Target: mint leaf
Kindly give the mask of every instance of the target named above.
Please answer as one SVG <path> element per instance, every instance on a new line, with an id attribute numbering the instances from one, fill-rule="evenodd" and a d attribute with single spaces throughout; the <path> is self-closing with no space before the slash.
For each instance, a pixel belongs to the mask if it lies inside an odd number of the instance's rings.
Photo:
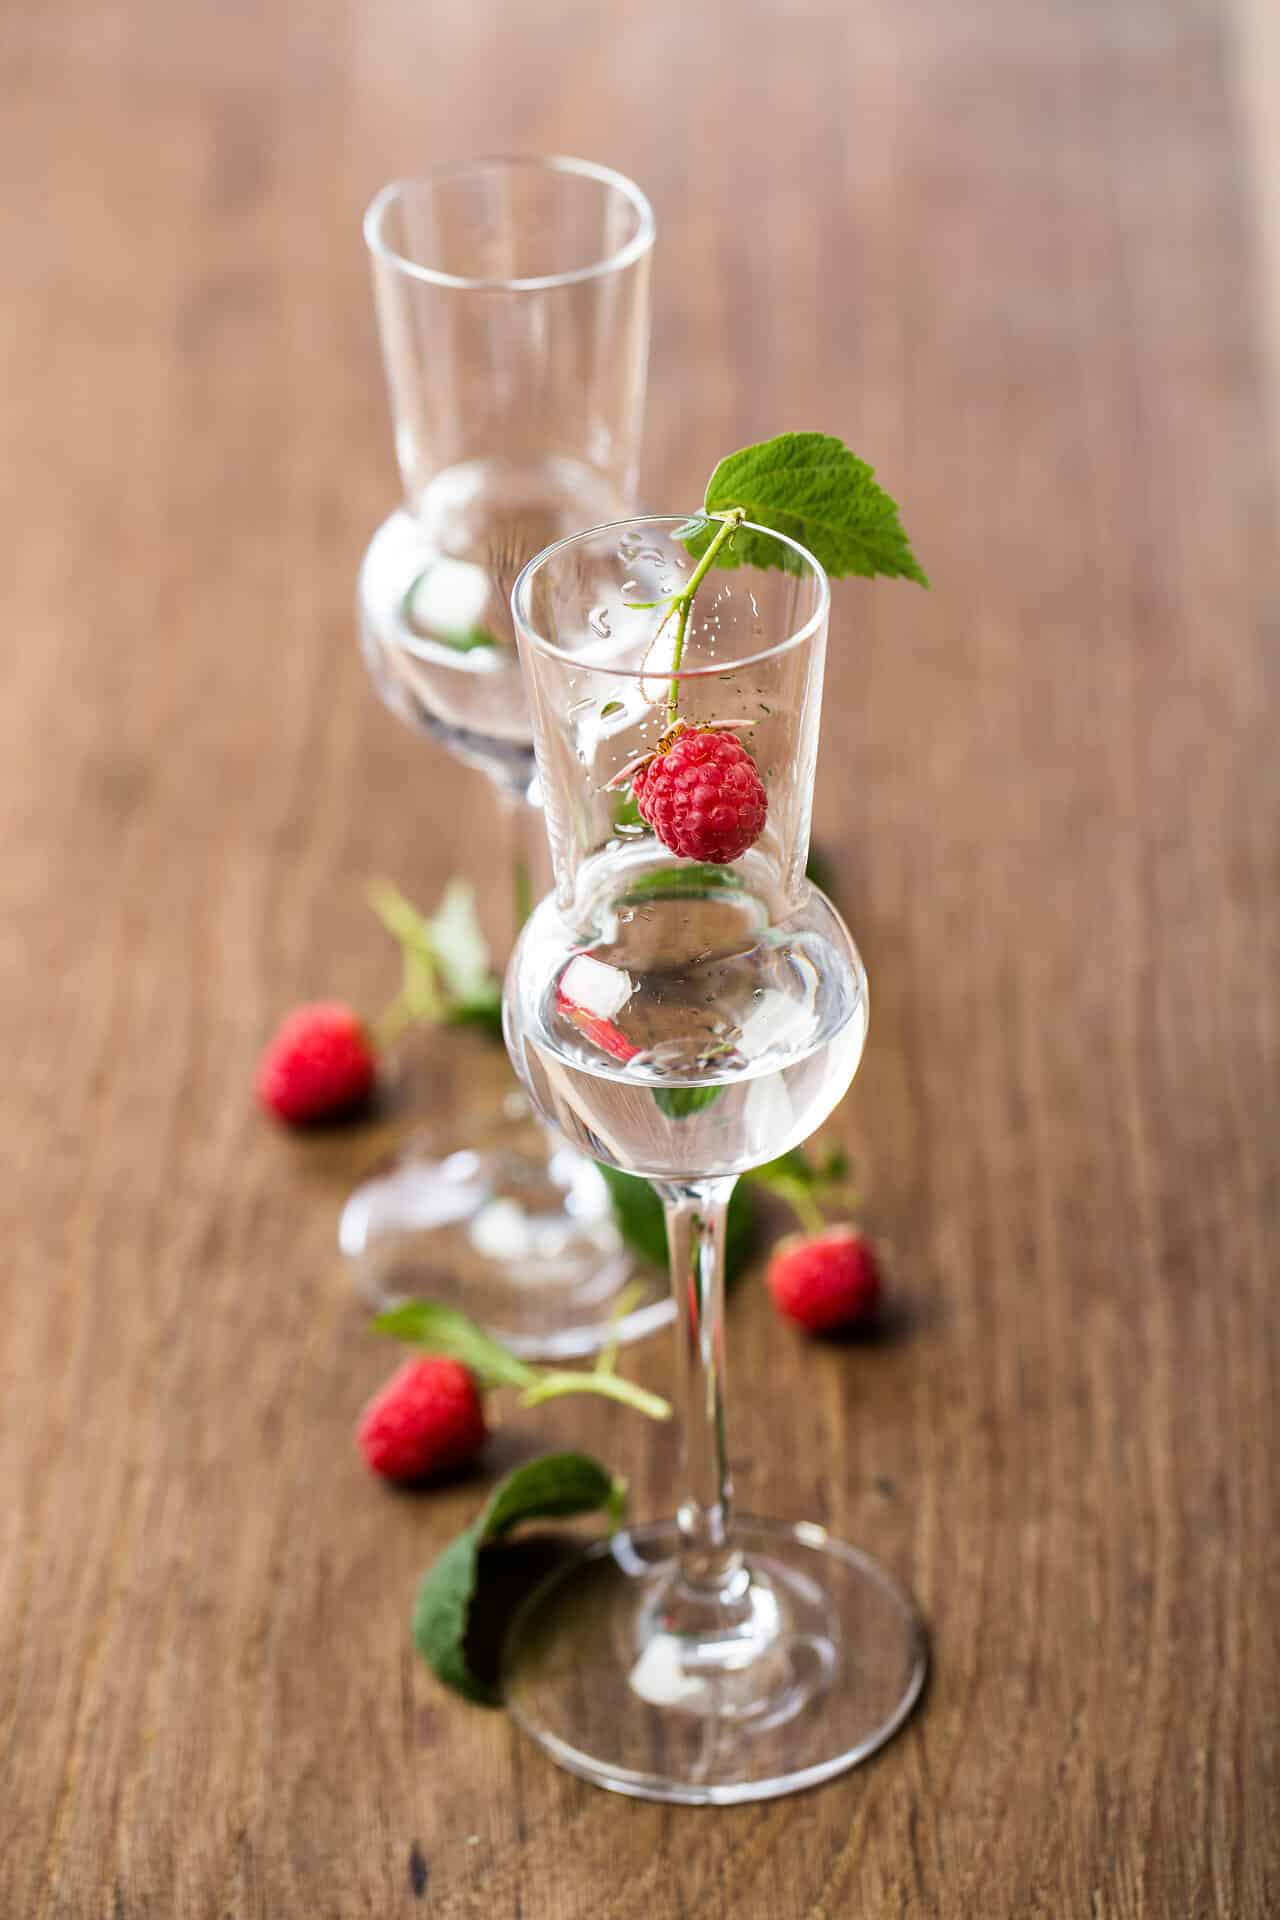
<path id="1" fill-rule="evenodd" d="M 611 822 L 615 830 L 629 828 L 646 827 L 630 788 L 609 794 Z"/>
<path id="2" fill-rule="evenodd" d="M 616 1489 L 614 1479 L 600 1463 L 581 1453 L 569 1451 L 544 1455 L 518 1467 L 495 1487 L 476 1524 L 485 1540 L 496 1538 L 527 1519 L 568 1517 L 599 1509 L 613 1511 Z"/>
<path id="3" fill-rule="evenodd" d="M 685 1118 L 704 1110 L 712 1104 L 724 1090 L 722 1086 L 695 1086 L 655 1089 L 653 1095 L 654 1103 L 666 1117 L 677 1120 Z"/>
<path id="4" fill-rule="evenodd" d="M 829 857 L 819 849 L 811 847 L 806 867 L 806 878 L 833 901 L 835 897 L 835 870 Z"/>
<path id="5" fill-rule="evenodd" d="M 443 1551 L 420 1582 L 411 1623 L 415 1646 L 427 1665 L 446 1686 L 481 1705 L 500 1705 L 498 1690 L 477 1671 L 467 1649 L 467 1633 L 476 1592 L 481 1548 L 503 1539 L 515 1526 L 530 1520 L 569 1517 L 592 1511 L 604 1511 L 613 1527 L 621 1518 L 622 1488 L 599 1462 L 576 1452 L 549 1454 L 520 1466 L 496 1486 L 477 1519 Z"/>
<path id="6" fill-rule="evenodd" d="M 482 1386 L 510 1385 L 527 1388 L 538 1379 L 536 1370 L 513 1354 L 457 1309 L 435 1302 L 420 1300 L 407 1302 L 378 1315 L 373 1322 L 376 1329 L 402 1341 L 457 1360 L 468 1368 Z"/>
<path id="7" fill-rule="evenodd" d="M 401 991 L 374 1025 L 379 1046 L 388 1046 L 413 1022 L 437 1022 L 477 1026 L 501 1036 L 501 983 L 491 971 L 489 950 L 476 913 L 474 891 L 466 881 L 450 881 L 434 916 L 423 916 L 392 883 L 379 880 L 370 884 L 368 898 L 386 929 L 400 944 L 403 968 Z"/>
<path id="8" fill-rule="evenodd" d="M 452 1003 L 448 1009 L 446 1017 L 450 1025 L 476 1027 L 494 1039 L 501 1040 L 503 1036 L 502 997 L 499 987 L 495 984 Z"/>
<path id="9" fill-rule="evenodd" d="M 833 436 L 811 433 L 786 433 L 730 454 L 718 464 L 706 488 L 705 510 L 722 514 L 733 507 L 744 509 L 749 520 L 797 540 L 811 551 L 830 575 L 903 577 L 929 585 L 900 522 L 897 504 L 877 483 L 873 470 Z M 761 534 L 741 528 L 717 556 L 719 566 L 750 564 L 796 571 L 800 565 L 789 551 Z M 696 558 L 713 536 L 710 524 L 699 527 L 687 542 Z"/>
<path id="10" fill-rule="evenodd" d="M 662 1203 L 651 1185 L 642 1178 L 598 1162 L 600 1171 L 609 1189 L 615 1222 L 625 1244 L 639 1257 L 666 1271 L 668 1264 L 668 1251 Z M 726 1281 L 730 1283 L 738 1276 L 750 1254 L 757 1226 L 757 1210 L 754 1196 L 743 1182 L 738 1183 L 730 1200 L 726 1232 Z"/>
<path id="11" fill-rule="evenodd" d="M 413 1642 L 424 1661 L 446 1686 L 479 1704 L 499 1705 L 496 1695 L 469 1666 L 464 1644 L 471 1603 L 474 1594 L 480 1541 L 472 1529 L 467 1529 L 444 1550 L 420 1581 L 412 1618 Z"/>
<path id="12" fill-rule="evenodd" d="M 742 877 L 730 868 L 698 863 L 687 863 L 680 867 L 664 866 L 641 876 L 630 884 L 621 898 L 623 905 L 657 899 L 682 898 L 716 892 L 739 892 L 743 886 Z"/>
<path id="13" fill-rule="evenodd" d="M 479 624 L 452 627 L 441 623 L 440 617 L 434 617 L 427 604 L 428 595 L 421 593 L 432 573 L 436 571 L 438 563 L 434 562 L 416 576 L 402 596 L 400 603 L 400 620 L 414 634 L 464 654 L 478 649 L 499 647 L 500 643 L 494 634 Z"/>
<path id="14" fill-rule="evenodd" d="M 465 654 L 480 649 L 490 649 L 498 647 L 500 643 L 496 637 L 486 629 L 476 626 L 467 629 L 448 631 L 437 630 L 430 635 L 432 639 L 454 651 Z"/>

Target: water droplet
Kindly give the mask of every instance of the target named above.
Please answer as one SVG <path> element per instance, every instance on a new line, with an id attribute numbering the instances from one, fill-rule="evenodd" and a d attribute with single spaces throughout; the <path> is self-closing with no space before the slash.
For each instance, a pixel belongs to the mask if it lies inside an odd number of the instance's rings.
<path id="1" fill-rule="evenodd" d="M 607 607 L 599 606 L 591 610 L 588 623 L 592 632 L 598 637 L 608 639 L 612 637 L 608 611 Z"/>

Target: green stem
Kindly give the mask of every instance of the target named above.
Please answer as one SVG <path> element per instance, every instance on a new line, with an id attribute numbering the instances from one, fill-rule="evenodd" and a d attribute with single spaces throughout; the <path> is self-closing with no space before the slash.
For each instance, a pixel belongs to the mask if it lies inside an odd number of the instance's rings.
<path id="1" fill-rule="evenodd" d="M 531 1407 L 564 1395 L 583 1392 L 600 1394 L 630 1406 L 656 1420 L 670 1419 L 672 1409 L 668 1401 L 613 1373 L 563 1371 L 547 1373 L 521 1395 L 521 1404 Z"/>
<path id="2" fill-rule="evenodd" d="M 517 937 L 528 919 L 533 908 L 532 883 L 529 860 L 522 846 L 517 845 L 513 860 L 513 887 L 514 909 Z"/>
<path id="3" fill-rule="evenodd" d="M 720 520 L 719 528 L 696 567 L 686 587 L 672 599 L 658 631 L 659 636 L 673 609 L 678 610 L 678 616 L 668 704 L 668 723 L 674 724 L 678 711 L 679 685 L 678 677 L 694 595 L 719 552 L 746 517 L 744 508 L 733 508 L 723 515 L 712 516 Z"/>
<path id="4" fill-rule="evenodd" d="M 396 1042 L 414 1021 L 414 1014 L 402 995 L 391 1002 L 372 1024 L 371 1030 L 376 1050 L 383 1053 Z"/>
<path id="5" fill-rule="evenodd" d="M 797 1185 L 787 1191 L 786 1197 L 806 1234 L 815 1235 L 823 1231 L 825 1223 L 823 1214 L 817 1202 L 808 1191 Z"/>

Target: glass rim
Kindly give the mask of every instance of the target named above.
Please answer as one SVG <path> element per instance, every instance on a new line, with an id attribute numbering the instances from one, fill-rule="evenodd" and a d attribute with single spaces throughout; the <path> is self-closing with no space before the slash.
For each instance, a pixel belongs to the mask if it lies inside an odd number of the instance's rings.
<path id="1" fill-rule="evenodd" d="M 820 561 L 803 544 L 777 530 L 745 520 L 739 524 L 746 530 L 768 536 L 799 555 L 818 585 L 818 602 L 803 624 L 776 642 L 742 658 L 721 663 L 668 670 L 645 666 L 617 666 L 558 646 L 538 631 L 524 608 L 534 574 L 556 556 L 578 543 L 607 534 L 640 527 L 663 528 L 683 525 L 691 517 L 687 515 L 639 515 L 597 525 L 565 537 L 544 548 L 523 566 L 512 587 L 510 604 L 517 635 L 527 637 L 529 644 L 546 657 L 583 669 L 629 680 L 697 681 L 721 677 L 759 665 L 805 643 L 829 616 L 830 580 Z"/>
<path id="2" fill-rule="evenodd" d="M 522 292 L 544 291 L 600 278 L 631 265 L 653 247 L 657 224 L 648 198 L 630 177 L 602 164 L 562 155 L 497 154 L 444 163 L 416 176 L 401 176 L 385 184 L 367 205 L 362 224 L 365 242 L 370 254 L 408 276 L 423 283 L 458 290 Z M 414 260 L 389 244 L 382 232 L 383 218 L 392 203 L 413 187 L 429 187 L 467 174 L 503 170 L 546 171 L 591 179 L 616 190 L 631 204 L 640 222 L 634 235 L 610 255 L 582 266 L 557 273 L 517 278 L 487 278 L 456 275 Z"/>

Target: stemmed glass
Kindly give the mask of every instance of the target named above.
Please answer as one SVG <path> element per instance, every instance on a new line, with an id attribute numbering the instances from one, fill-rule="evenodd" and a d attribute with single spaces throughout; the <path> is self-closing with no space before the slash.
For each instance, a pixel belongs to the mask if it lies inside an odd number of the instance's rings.
<path id="1" fill-rule="evenodd" d="M 405 503 L 376 532 L 361 567 L 358 598 L 362 649 L 374 684 L 390 709 L 492 782 L 512 854 L 513 884 L 503 885 L 501 845 L 478 848 L 470 874 L 505 894 L 511 939 L 530 904 L 529 827 L 537 800 L 533 747 L 508 604 L 516 572 L 549 540 L 631 507 L 636 476 L 647 364 L 652 213 L 642 192 L 618 173 L 579 160 L 552 158 L 478 160 L 385 187 L 365 217 Z M 599 1170 L 529 1118 L 513 1088 L 511 1103 L 415 1141 L 349 1199 L 339 1237 L 376 1300 L 415 1290 L 451 1300 L 527 1356 L 587 1353 L 608 1338 L 638 1336 L 671 1315 L 660 1276 L 636 1277 L 632 1310 L 618 1322 L 617 1297 L 630 1272 Z"/>
<path id="2" fill-rule="evenodd" d="M 646 518 L 594 529 L 553 546 L 521 571 L 512 599 L 529 696 L 556 886 L 530 917 L 508 968 L 504 1006 L 509 1051 L 537 1107 L 586 1153 L 652 1180 L 666 1208 L 684 1428 L 684 1497 L 675 1520 L 626 1528 L 554 1575 L 521 1609 L 507 1642 L 506 1696 L 519 1723 L 563 1765 L 609 1789 L 660 1800 L 723 1803 L 776 1796 L 823 1779 L 863 1760 L 902 1724 L 923 1684 L 926 1642 L 913 1606 L 879 1567 L 817 1526 L 734 1517 L 725 1441 L 723 1245 L 726 1208 L 737 1175 L 804 1142 L 841 1100 L 859 1063 L 867 1026 L 867 985 L 858 952 L 832 904 L 805 879 L 828 610 L 828 583 L 817 561 L 797 544 L 753 527 L 752 557 L 777 563 L 710 571 L 695 600 L 678 672 L 673 675 L 673 624 L 652 610 L 689 578 L 690 560 L 674 520 Z M 629 767 L 659 746 L 674 716 L 689 726 L 734 727 L 756 762 L 769 804 L 757 843 L 730 865 L 704 865 L 671 855 L 643 825 L 619 819 L 616 799 Z"/>

